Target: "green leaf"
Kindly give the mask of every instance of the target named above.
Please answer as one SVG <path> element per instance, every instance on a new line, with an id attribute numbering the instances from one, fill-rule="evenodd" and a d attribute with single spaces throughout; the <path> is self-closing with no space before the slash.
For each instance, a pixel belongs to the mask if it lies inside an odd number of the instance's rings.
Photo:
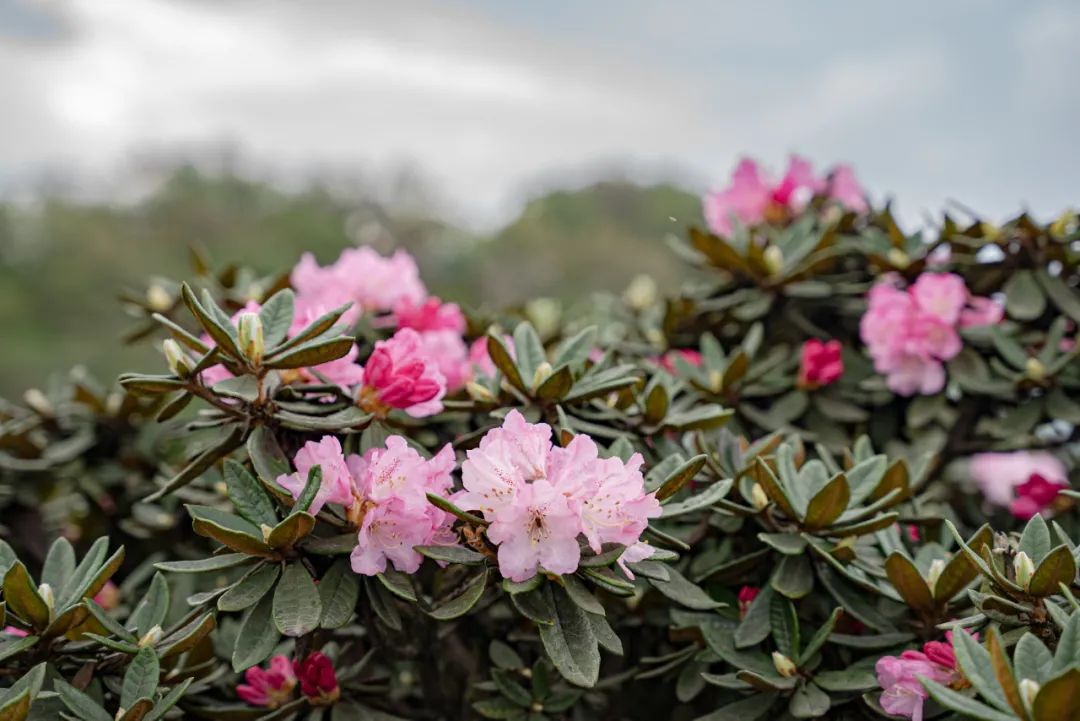
<path id="1" fill-rule="evenodd" d="M 331 329 L 341 317 L 354 303 L 349 302 L 317 318 L 289 339 L 280 344 L 277 348 L 273 349 L 275 353 L 281 353 L 289 349 L 294 348 L 322 335 Z"/>
<path id="2" fill-rule="evenodd" d="M 1033 680 L 1041 684 L 1049 677 L 1053 664 L 1053 656 L 1047 647 L 1033 633 L 1025 633 L 1017 642 L 1014 653 L 1014 661 L 1017 678 Z"/>
<path id="3" fill-rule="evenodd" d="M 155 626 L 162 624 L 170 605 L 170 590 L 163 575 L 159 572 L 155 572 L 146 595 L 142 598 L 129 617 L 125 625 L 137 636 L 141 636 Z"/>
<path id="4" fill-rule="evenodd" d="M 1071 616 L 1063 629 L 1056 648 L 1050 675 L 1054 676 L 1058 675 L 1068 668 L 1076 664 L 1076 660 L 1080 658 L 1080 613 L 1074 612 Z"/>
<path id="5" fill-rule="evenodd" d="M 307 512 L 321 488 L 322 478 L 322 471 L 320 465 L 310 467 L 305 484 L 297 498 L 291 513 Z"/>
<path id="6" fill-rule="evenodd" d="M 389 592 L 383 584 L 370 577 L 364 577 L 363 581 L 371 607 L 382 622 L 392 629 L 400 631 L 403 627 L 401 616 L 397 609 L 395 596 Z"/>
<path id="7" fill-rule="evenodd" d="M 761 486 L 770 500 L 790 519 L 795 520 L 799 518 L 790 500 L 780 484 L 779 480 L 773 471 L 760 457 L 756 457 L 751 468 L 751 475 L 754 481 Z"/>
<path id="8" fill-rule="evenodd" d="M 589 326 L 580 331 L 573 336 L 562 341 L 555 349 L 553 364 L 556 367 L 563 365 L 575 366 L 584 363 L 595 346 L 598 330 L 596 326 Z"/>
<path id="9" fill-rule="evenodd" d="M 291 471 L 290 464 L 273 433 L 268 427 L 259 425 L 253 430 L 247 441 L 246 447 L 256 473 L 263 483 L 276 490 L 275 492 L 291 498 L 291 495 L 277 484 L 277 478 L 283 475 L 288 475 Z"/>
<path id="10" fill-rule="evenodd" d="M 561 588 L 548 585 L 544 587 L 551 596 L 556 613 L 556 622 L 552 625 L 539 625 L 542 644 L 547 654 L 563 678 L 575 685 L 588 688 L 595 685 L 599 675 L 600 657 L 598 642 L 585 612 L 567 596 Z"/>
<path id="11" fill-rule="evenodd" d="M 122 708 L 131 708 L 137 700 L 144 698 L 152 698 L 156 691 L 158 686 L 160 670 L 158 658 L 154 650 L 147 646 L 138 652 L 129 664 L 123 678 L 120 703 Z"/>
<path id="12" fill-rule="evenodd" d="M 573 377 L 569 367 L 564 365 L 554 370 L 554 372 L 541 383 L 536 390 L 536 397 L 544 401 L 553 402 L 561 399 L 571 390 L 573 383 Z"/>
<path id="13" fill-rule="evenodd" d="M 130 373 L 119 376 L 118 381 L 123 388 L 132 394 L 149 396 L 175 392 L 187 388 L 187 381 L 178 379 L 173 376 L 137 374 Z"/>
<path id="14" fill-rule="evenodd" d="M 322 607 L 318 589 L 312 577 L 300 562 L 287 564 L 273 596 L 273 617 L 274 625 L 282 635 L 293 637 L 301 636 L 313 630 L 318 626 L 322 611 Z"/>
<path id="15" fill-rule="evenodd" d="M 688 580 L 673 568 L 669 568 L 670 580 L 665 582 L 653 578 L 647 579 L 650 584 L 668 598 L 682 605 L 695 610 L 710 610 L 722 607 L 727 604 L 715 600 L 699 587 Z"/>
<path id="16" fill-rule="evenodd" d="M 217 571 L 247 563 L 253 560 L 250 556 L 240 553 L 234 553 L 214 556 L 207 558 L 184 561 L 159 562 L 154 564 L 154 568 L 165 572 L 182 573 L 200 573 Z"/>
<path id="17" fill-rule="evenodd" d="M 611 627 L 606 617 L 586 612 L 587 617 L 592 626 L 593 632 L 598 642 L 599 646 L 609 652 L 620 656 L 624 655 L 621 639 L 619 637 Z"/>
<path id="18" fill-rule="evenodd" d="M 789 599 L 777 594 L 773 594 L 770 604 L 770 625 L 773 638 L 779 650 L 788 658 L 795 659 L 799 657 L 801 644 L 799 623 L 794 606 Z"/>
<path id="19" fill-rule="evenodd" d="M 1057 721 L 1065 719 L 1075 719 L 1080 717 L 1080 667 L 1073 667 L 1062 674 L 1046 682 L 1036 696 L 1033 706 L 1033 713 L 1035 721 Z"/>
<path id="20" fill-rule="evenodd" d="M 215 305 L 207 293 L 204 297 L 211 305 L 207 307 L 197 299 L 190 286 L 186 282 L 181 284 L 181 295 L 185 304 L 199 323 L 222 351 L 237 359 L 243 359 L 234 337 L 235 331 L 228 322 L 227 316 Z M 225 323 L 219 318 L 224 317 Z"/>
<path id="21" fill-rule="evenodd" d="M 347 559 L 338 559 L 324 575 L 319 584 L 319 592 L 322 609 L 322 613 L 319 623 L 320 627 L 330 629 L 340 628 L 348 622 L 354 612 L 359 595 L 360 587 L 359 579 L 352 571 L 350 563 Z"/>
<path id="22" fill-rule="evenodd" d="M 160 658 L 165 659 L 181 654 L 192 649 L 216 627 L 215 615 L 211 612 L 195 619 L 165 637 L 158 645 Z"/>
<path id="23" fill-rule="evenodd" d="M 1037 566 L 1052 549 L 1052 543 L 1048 526 L 1042 516 L 1037 514 L 1026 525 L 1019 541 L 1018 550 L 1026 553 Z"/>
<path id="24" fill-rule="evenodd" d="M 430 492 L 426 494 L 428 501 L 440 509 L 447 512 L 461 520 L 473 525 L 482 526 L 488 526 L 488 521 L 480 517 L 459 508 L 446 498 Z"/>
<path id="25" fill-rule="evenodd" d="M 219 444 L 204 451 L 191 460 L 188 464 L 156 491 L 147 496 L 143 500 L 148 503 L 156 501 L 191 482 L 201 475 L 218 461 L 243 443 L 243 429 L 238 426 L 234 426 L 228 436 Z"/>
<path id="26" fill-rule="evenodd" d="M 509 383 L 523 393 L 528 393 L 529 389 L 524 382 L 513 357 L 501 337 L 493 331 L 489 331 L 487 337 L 487 346 L 489 355 L 493 363 Z"/>
<path id="27" fill-rule="evenodd" d="M 0 643 L 0 661 L 6 660 L 36 645 L 40 639 L 37 635 L 30 635 L 23 637 L 14 639 Z"/>
<path id="28" fill-rule="evenodd" d="M 240 672 L 248 668 L 259 664 L 269 657 L 278 643 L 280 637 L 272 619 L 273 596 L 265 595 L 260 602 L 250 608 L 245 612 L 236 635 L 236 641 L 232 656 L 232 667 L 234 672 Z"/>
<path id="29" fill-rule="evenodd" d="M 114 721 L 113 716 L 100 706 L 90 697 L 69 684 L 61 678 L 53 680 L 53 688 L 58 694 L 65 707 L 83 721 Z"/>
<path id="30" fill-rule="evenodd" d="M 734 416 L 734 411 L 715 404 L 707 404 L 697 406 L 691 410 L 670 413 L 666 416 L 663 428 L 683 432 L 694 430 L 710 430 L 723 425 Z"/>
<path id="31" fill-rule="evenodd" d="M 759 644 L 767 638 L 771 631 L 771 604 L 774 593 L 771 587 L 765 585 L 751 603 L 744 617 L 740 622 L 734 633 L 734 643 L 737 648 L 745 648 Z"/>
<path id="32" fill-rule="evenodd" d="M 229 498 L 238 514 L 258 527 L 263 524 L 274 526 L 278 520 L 274 505 L 260 483 L 240 463 L 228 458 L 223 465 L 223 473 Z"/>
<path id="33" fill-rule="evenodd" d="M 479 567 L 477 572 L 471 576 L 457 592 L 448 598 L 441 598 L 434 601 L 430 609 L 426 609 L 427 614 L 439 620 L 450 620 L 464 615 L 471 610 L 484 594 L 488 573 L 487 565 Z"/>
<path id="34" fill-rule="evenodd" d="M 192 527 L 196 534 L 216 540 L 232 550 L 258 556 L 268 556 L 274 550 L 262 540 L 262 531 L 256 526 L 240 517 L 209 506 L 187 504 L 186 507 L 192 519 Z"/>
<path id="35" fill-rule="evenodd" d="M 313 516 L 305 512 L 298 512 L 294 511 L 273 528 L 267 538 L 269 545 L 276 549 L 290 548 L 302 539 L 308 536 L 317 524 Z"/>
<path id="36" fill-rule="evenodd" d="M 164 717 L 166 713 L 176 705 L 184 695 L 194 678 L 188 678 L 181 683 L 175 686 L 155 704 L 152 711 L 145 717 L 146 721 L 158 721 Z"/>
<path id="37" fill-rule="evenodd" d="M 829 527 L 846 509 L 850 499 L 850 492 L 845 475 L 841 473 L 832 478 L 809 502 L 803 524 L 811 530 L 818 530 Z"/>
<path id="38" fill-rule="evenodd" d="M 411 602 L 417 602 L 418 598 L 413 587 L 411 579 L 409 575 L 390 568 L 389 567 L 384 571 L 376 575 L 381 584 L 394 595 L 404 600 Z"/>
<path id="39" fill-rule="evenodd" d="M 259 312 L 259 317 L 263 328 L 265 345 L 267 349 L 275 349 L 286 337 L 293 321 L 294 313 L 294 292 L 289 289 L 281 289 L 263 303 Z"/>
<path id="40" fill-rule="evenodd" d="M 1069 287 L 1060 276 L 1052 276 L 1045 270 L 1036 270 L 1036 278 L 1048 296 L 1061 311 L 1071 317 L 1073 321 L 1080 323 L 1080 294 Z"/>
<path id="41" fill-rule="evenodd" d="M 48 625 L 50 618 L 50 610 L 39 594 L 22 562 L 16 562 L 6 573 L 3 580 L 4 597 L 8 607 L 20 617 L 28 622 L 36 629 L 43 629 Z"/>
<path id="42" fill-rule="evenodd" d="M 958 665 L 978 693 L 991 704 L 1004 711 L 1010 711 L 1009 704 L 994 672 L 990 653 L 966 632 L 953 633 L 952 642 Z"/>
<path id="43" fill-rule="evenodd" d="M 813 683 L 806 683 L 801 685 L 796 689 L 789 702 L 789 712 L 796 718 L 818 718 L 827 713 L 831 705 L 830 697 Z"/>
<path id="44" fill-rule="evenodd" d="M 548 584 L 534 587 L 530 590 L 511 594 L 511 600 L 517 610 L 525 617 L 542 626 L 551 626 L 556 624 L 557 616 Z"/>
<path id="45" fill-rule="evenodd" d="M 1046 309 L 1046 297 L 1032 271 L 1024 269 L 1019 269 L 1011 273 L 1003 288 L 1005 295 L 1005 304 L 1008 314 L 1015 319 L 1023 321 L 1030 321 L 1039 318 Z"/>
<path id="46" fill-rule="evenodd" d="M 1031 594 L 1042 597 L 1049 596 L 1059 592 L 1059 585 L 1064 583 L 1067 587 L 1074 582 L 1077 572 L 1076 560 L 1068 546 L 1060 545 L 1051 551 L 1038 563 L 1028 589 Z"/>
<path id="47" fill-rule="evenodd" d="M 952 690 L 926 678 L 919 678 L 931 698 L 945 708 L 970 718 L 978 719 L 982 721 L 1016 721 L 1016 717 L 1011 713 L 1006 713 L 996 710 L 977 700 Z"/>
<path id="48" fill-rule="evenodd" d="M 814 677 L 814 684 L 827 691 L 836 692 L 857 692 L 866 691 L 878 688 L 878 684 L 874 672 L 868 669 L 858 669 L 851 668 L 843 670 L 827 671 L 816 673 Z"/>
<path id="49" fill-rule="evenodd" d="M 673 496 L 701 471 L 707 459 L 706 455 L 702 454 L 690 459 L 681 465 L 668 475 L 656 492 L 656 498 L 661 502 Z"/>
<path id="50" fill-rule="evenodd" d="M 515 328 L 513 335 L 516 363 L 523 379 L 526 383 L 530 383 L 537 368 L 546 361 L 546 354 L 541 341 L 532 325 L 526 321 L 518 324 Z"/>
<path id="51" fill-rule="evenodd" d="M 600 602 L 584 584 L 574 574 L 568 574 L 561 577 L 562 583 L 569 598 L 576 604 L 586 612 L 603 616 L 605 615 L 605 610 L 603 606 Z"/>
<path id="52" fill-rule="evenodd" d="M 477 565 L 483 563 L 485 559 L 484 555 L 463 546 L 453 546 L 435 545 L 433 546 L 415 546 L 414 549 L 422 555 L 433 560 L 454 564 L 469 565 Z"/>
<path id="53" fill-rule="evenodd" d="M 814 575 L 811 563 L 807 557 L 803 556 L 783 556 L 777 565 L 770 579 L 770 586 L 779 593 L 790 599 L 799 599 L 805 597 L 813 588 Z"/>
<path id="54" fill-rule="evenodd" d="M 694 721 L 755 721 L 765 716 L 775 702 L 777 697 L 771 694 L 756 694 L 724 706 L 706 715 L 697 717 Z"/>
<path id="55" fill-rule="evenodd" d="M 265 359 L 263 364 L 265 368 L 280 369 L 287 369 L 315 367 L 346 356 L 355 345 L 355 339 L 344 335 L 327 339 L 318 339 L 274 355 Z"/>
<path id="56" fill-rule="evenodd" d="M 43 565 L 41 576 L 42 583 L 49 584 L 57 596 L 61 595 L 66 585 L 72 578 L 76 565 L 76 557 L 74 549 L 66 538 L 60 537 L 55 540 L 50 547 Z"/>
<path id="57" fill-rule="evenodd" d="M 280 574 L 280 567 L 274 563 L 264 563 L 259 565 L 245 576 L 235 585 L 219 597 L 217 601 L 217 606 L 220 611 L 231 612 L 244 610 L 261 600 L 274 585 Z"/>
<path id="58" fill-rule="evenodd" d="M 832 633 L 833 629 L 844 611 L 840 608 L 835 608 L 825 622 L 815 633 L 805 647 L 797 660 L 797 666 L 801 667 L 811 662 L 814 655 L 821 649 Z"/>
<path id="59" fill-rule="evenodd" d="M 910 608 L 919 611 L 925 611 L 933 608 L 935 604 L 933 596 L 928 585 L 913 562 L 900 552 L 895 552 L 886 559 L 885 570 L 890 582 Z"/>

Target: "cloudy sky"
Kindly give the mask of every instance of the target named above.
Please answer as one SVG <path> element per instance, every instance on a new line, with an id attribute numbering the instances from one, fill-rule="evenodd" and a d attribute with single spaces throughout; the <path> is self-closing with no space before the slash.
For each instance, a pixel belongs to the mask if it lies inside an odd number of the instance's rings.
<path id="1" fill-rule="evenodd" d="M 875 197 L 895 196 L 906 218 L 919 218 L 954 199 L 997 218 L 1023 206 L 1045 216 L 1080 199 L 1080 152 L 1075 133 L 1080 106 L 1080 7 L 1076 3 L 1003 0 L 916 1 L 907 3 L 683 0 L 393 0 L 0 0 L 0 192 L 15 193 L 49 178 L 70 178 L 84 191 L 117 192 L 136 158 L 159 152 L 205 153 L 207 148 L 233 147 L 261 172 L 285 180 L 304 177 L 315 168 L 381 172 L 406 164 L 420 169 L 440 190 L 446 207 L 467 221 L 485 225 L 509 217 L 527 194 L 557 183 L 579 183 L 616 170 L 644 180 L 675 177 L 697 189 L 723 180 L 740 154 L 753 154 L 776 168 L 794 150 L 819 163 L 850 160 Z"/>

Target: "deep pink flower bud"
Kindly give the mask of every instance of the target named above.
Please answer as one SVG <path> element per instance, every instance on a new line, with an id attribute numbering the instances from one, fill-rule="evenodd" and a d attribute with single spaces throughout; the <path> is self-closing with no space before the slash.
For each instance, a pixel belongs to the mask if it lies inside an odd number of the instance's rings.
<path id="1" fill-rule="evenodd" d="M 1039 473 L 1034 473 L 1024 482 L 1015 488 L 1016 497 L 1010 505 L 1010 511 L 1017 519 L 1028 520 L 1052 505 L 1056 499 L 1060 491 L 1069 487 L 1067 483 L 1049 480 Z"/>
<path id="2" fill-rule="evenodd" d="M 411 328 L 402 328 L 390 339 L 378 342 L 363 369 L 363 377 L 358 399 L 359 404 L 367 410 L 384 415 L 389 409 L 398 408 L 415 417 L 423 417 L 435 414 L 442 410 L 441 398 L 446 394 L 446 381 L 436 362 L 425 349 L 421 335 Z"/>
<path id="3" fill-rule="evenodd" d="M 738 598 L 740 618 L 745 618 L 750 606 L 759 594 L 761 590 L 760 588 L 751 586 L 743 586 L 738 593 Z"/>
<path id="4" fill-rule="evenodd" d="M 112 610 L 118 606 L 120 599 L 120 592 L 117 586 L 109 579 L 92 599 L 97 605 L 106 610 Z"/>
<path id="5" fill-rule="evenodd" d="M 306 657 L 303 662 L 293 661 L 293 669 L 300 683 L 301 690 L 312 705 L 321 706 L 333 704 L 341 696 L 332 662 L 326 655 L 319 652 L 313 652 Z"/>
<path id="6" fill-rule="evenodd" d="M 812 389 L 828 385 L 839 379 L 843 375 L 842 346 L 838 340 L 830 340 L 826 342 L 816 339 L 809 339 L 803 345 L 801 353 L 801 364 L 797 383 L 801 388 Z"/>
<path id="7" fill-rule="evenodd" d="M 249 668 L 245 673 L 245 683 L 237 686 L 237 694 L 248 704 L 272 709 L 280 706 L 288 701 L 296 684 L 296 678 L 293 667 L 288 658 L 282 655 L 272 657 L 269 669 L 258 667 Z"/>

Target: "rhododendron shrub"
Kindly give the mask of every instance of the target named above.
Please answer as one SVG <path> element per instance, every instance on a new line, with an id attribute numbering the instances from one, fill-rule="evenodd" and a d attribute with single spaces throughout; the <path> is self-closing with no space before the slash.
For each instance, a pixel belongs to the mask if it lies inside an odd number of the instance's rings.
<path id="1" fill-rule="evenodd" d="M 127 308 L 141 323 L 134 336 L 161 344 L 160 366 L 125 374 L 111 391 L 80 374 L 0 405 L 0 591 L 0 718 L 114 719 L 641 719 L 1080 719 L 1080 637 L 1077 482 L 1080 430 L 1080 222 L 1069 212 L 1046 225 L 1026 214 L 1000 225 L 945 217 L 938 228 L 910 232 L 870 199 L 847 165 L 823 173 L 794 156 L 779 179 L 751 159 L 739 163 L 730 185 L 702 199 L 708 230 L 690 227 L 675 250 L 696 268 L 696 281 L 667 297 L 637 291 L 586 308 L 533 318 L 534 305 L 477 315 L 430 291 L 410 254 L 348 247 L 328 266 L 304 253 L 293 268 L 198 268 L 186 282 L 155 281 L 154 303 Z"/>

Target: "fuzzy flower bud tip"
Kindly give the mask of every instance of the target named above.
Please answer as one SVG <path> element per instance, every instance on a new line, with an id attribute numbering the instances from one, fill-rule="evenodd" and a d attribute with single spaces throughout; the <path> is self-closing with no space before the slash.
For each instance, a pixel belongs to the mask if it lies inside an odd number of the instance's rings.
<path id="1" fill-rule="evenodd" d="M 778 674 L 785 678 L 793 678 L 797 673 L 797 668 L 790 658 L 778 651 L 774 651 L 771 655 L 774 666 Z"/>
<path id="2" fill-rule="evenodd" d="M 929 567 L 926 579 L 927 584 L 932 592 L 945 567 L 945 561 L 942 559 L 934 559 Z"/>
<path id="3" fill-rule="evenodd" d="M 1020 550 L 1013 559 L 1013 566 L 1017 585 L 1026 590 L 1030 587 L 1031 581 L 1035 571 L 1034 563 L 1028 554 Z"/>
<path id="4" fill-rule="evenodd" d="M 261 320 L 258 314 L 253 312 L 242 312 L 237 320 L 238 338 L 240 348 L 246 359 L 252 363 L 257 364 L 261 362 L 265 349 L 264 332 Z"/>
<path id="5" fill-rule="evenodd" d="M 167 339 L 163 341 L 162 347 L 170 372 L 180 378 L 185 378 L 190 374 L 192 367 L 190 360 L 178 343 L 172 339 Z"/>

